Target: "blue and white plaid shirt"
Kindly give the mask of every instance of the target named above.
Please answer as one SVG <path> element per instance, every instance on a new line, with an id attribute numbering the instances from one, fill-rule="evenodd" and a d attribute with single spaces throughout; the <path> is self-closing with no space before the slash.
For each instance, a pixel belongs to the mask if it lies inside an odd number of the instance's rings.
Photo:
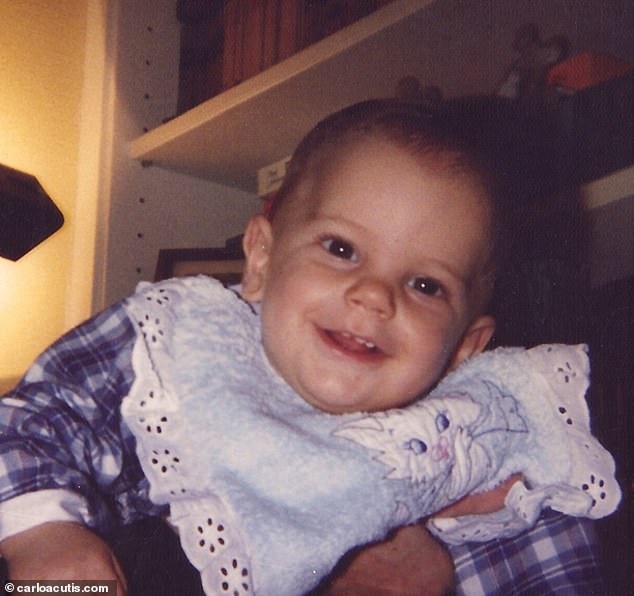
<path id="1" fill-rule="evenodd" d="M 130 359 L 136 333 L 122 305 L 118 303 L 68 333 L 39 357 L 16 388 L 0 401 L 0 502 L 36 491 L 62 489 L 81 495 L 87 504 L 86 522 L 101 531 L 107 531 L 116 525 L 149 516 L 165 514 L 166 510 L 151 503 L 148 496 L 149 486 L 136 457 L 134 439 L 122 421 L 119 410 L 121 401 L 127 394 L 134 378 Z M 455 560 L 458 585 L 456 593 L 468 595 L 604 594 L 598 561 L 596 540 L 591 522 L 553 513 L 545 515 L 533 529 L 515 538 L 449 548 Z"/>

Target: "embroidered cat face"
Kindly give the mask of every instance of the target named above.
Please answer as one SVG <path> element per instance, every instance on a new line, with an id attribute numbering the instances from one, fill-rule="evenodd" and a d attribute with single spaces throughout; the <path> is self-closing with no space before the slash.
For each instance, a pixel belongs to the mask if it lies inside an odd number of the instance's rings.
<path id="1" fill-rule="evenodd" d="M 495 449 L 518 433 L 527 433 L 527 427 L 515 399 L 496 384 L 483 380 L 480 385 L 473 385 L 471 395 L 463 391 L 445 390 L 441 382 L 438 396 L 425 399 L 405 409 L 372 414 L 344 425 L 333 433 L 352 441 L 376 453 L 374 459 L 388 467 L 385 479 L 408 480 L 419 488 L 434 484 L 437 490 L 441 488 L 446 497 L 453 500 L 466 494 L 486 478 L 496 460 Z"/>
<path id="2" fill-rule="evenodd" d="M 472 433 L 482 408 L 467 396 L 457 396 L 441 401 L 423 401 L 405 410 L 397 410 L 371 415 L 342 426 L 333 434 L 353 441 L 366 448 L 377 452 L 375 459 L 389 467 L 386 479 L 406 479 L 418 484 L 429 482 L 455 467 L 457 458 L 462 463 L 468 457 L 472 441 Z"/>

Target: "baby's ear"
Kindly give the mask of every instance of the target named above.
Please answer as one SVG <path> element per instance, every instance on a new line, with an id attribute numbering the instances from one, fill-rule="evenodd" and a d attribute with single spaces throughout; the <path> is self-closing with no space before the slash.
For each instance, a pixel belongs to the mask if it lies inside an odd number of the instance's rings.
<path id="1" fill-rule="evenodd" d="M 242 279 L 242 294 L 246 300 L 257 303 L 261 300 L 266 282 L 271 249 L 273 242 L 273 233 L 270 221 L 263 216 L 257 215 L 250 220 L 245 231 L 243 242 L 243 247 L 246 257 L 245 267 Z"/>
<path id="2" fill-rule="evenodd" d="M 463 336 L 450 361 L 449 370 L 455 369 L 464 361 L 469 358 L 478 354 L 484 350 L 492 337 L 495 330 L 495 320 L 492 316 L 486 315 L 482 315 L 472 322 Z"/>

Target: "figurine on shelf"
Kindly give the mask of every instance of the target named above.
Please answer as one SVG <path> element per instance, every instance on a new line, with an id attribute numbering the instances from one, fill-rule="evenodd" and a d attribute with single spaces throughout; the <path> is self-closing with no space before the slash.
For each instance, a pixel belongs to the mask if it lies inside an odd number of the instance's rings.
<path id="1" fill-rule="evenodd" d="M 545 81 L 548 70 L 554 65 L 566 57 L 568 53 L 569 41 L 563 36 L 554 36 L 544 41 L 541 40 L 537 25 L 530 23 L 524 25 L 517 30 L 513 45 L 513 49 L 520 54 L 506 74 L 497 92 L 499 96 L 511 98 L 531 104 L 542 105 L 548 101 L 548 89 Z"/>

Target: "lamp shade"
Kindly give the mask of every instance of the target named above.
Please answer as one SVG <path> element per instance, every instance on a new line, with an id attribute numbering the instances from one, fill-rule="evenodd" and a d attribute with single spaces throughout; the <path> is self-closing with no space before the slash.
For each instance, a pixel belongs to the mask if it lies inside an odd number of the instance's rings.
<path id="1" fill-rule="evenodd" d="M 63 215 L 34 176 L 0 164 L 0 257 L 16 261 L 56 231 L 63 225 L 64 219 Z"/>

